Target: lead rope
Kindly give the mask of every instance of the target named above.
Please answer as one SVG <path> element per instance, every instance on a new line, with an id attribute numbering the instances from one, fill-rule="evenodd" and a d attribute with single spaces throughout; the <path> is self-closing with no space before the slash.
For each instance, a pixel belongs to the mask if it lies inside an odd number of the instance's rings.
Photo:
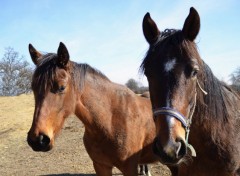
<path id="1" fill-rule="evenodd" d="M 190 131 L 190 127 L 192 122 L 192 118 L 195 111 L 196 104 L 197 92 L 195 92 L 194 103 L 192 112 L 190 116 L 189 117 L 186 129 L 186 142 L 188 145 L 188 140 Z"/>
<path id="2" fill-rule="evenodd" d="M 204 94 L 205 95 L 209 94 L 203 89 L 199 83 L 198 79 L 197 78 L 197 83 L 200 89 Z"/>
<path id="3" fill-rule="evenodd" d="M 190 150 L 191 151 L 191 155 L 194 157 L 196 157 L 196 152 L 192 145 L 188 143 L 189 136 L 191 123 L 192 123 L 192 118 L 195 111 L 196 104 L 197 98 L 197 92 L 195 89 L 195 93 L 194 102 L 193 109 L 191 115 L 189 117 L 186 129 L 186 142 L 187 146 Z M 197 84 L 200 89 L 204 94 L 205 95 L 209 94 L 200 86 L 200 85 L 198 81 L 198 78 L 197 80 Z"/>

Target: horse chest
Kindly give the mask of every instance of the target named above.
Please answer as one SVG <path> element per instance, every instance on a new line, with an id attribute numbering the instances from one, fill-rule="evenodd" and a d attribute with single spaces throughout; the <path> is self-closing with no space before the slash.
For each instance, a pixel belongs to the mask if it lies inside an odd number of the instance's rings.
<path id="1" fill-rule="evenodd" d="M 120 136 L 116 136 L 116 138 L 109 138 L 105 136 L 99 136 L 93 137 L 87 136 L 89 135 L 85 133 L 84 136 L 84 144 L 87 151 L 92 160 L 99 162 L 99 163 L 110 164 L 123 161 L 127 158 L 128 153 L 126 148 L 125 143 L 124 137 Z"/>

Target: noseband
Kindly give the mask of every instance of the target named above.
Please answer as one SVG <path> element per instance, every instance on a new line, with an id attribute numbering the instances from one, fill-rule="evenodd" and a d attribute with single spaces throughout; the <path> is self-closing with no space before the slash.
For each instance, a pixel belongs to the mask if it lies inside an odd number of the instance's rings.
<path id="1" fill-rule="evenodd" d="M 179 120 L 182 124 L 184 128 L 187 128 L 188 124 L 187 126 L 187 121 L 186 117 L 176 110 L 172 108 L 168 107 L 160 107 L 162 108 L 158 108 L 153 110 L 154 120 L 156 119 L 158 115 L 166 115 L 171 116 Z"/>
<path id="2" fill-rule="evenodd" d="M 193 107 L 191 109 L 190 114 L 188 118 L 183 115 L 178 111 L 170 107 L 162 107 L 154 109 L 153 110 L 154 119 L 155 121 L 159 114 L 160 115 L 167 115 L 175 118 L 180 121 L 182 125 L 185 129 L 186 133 L 186 143 L 192 154 L 192 156 L 196 156 L 196 153 L 194 149 L 191 144 L 188 143 L 188 139 L 190 131 L 190 127 L 192 122 L 193 113 L 194 115 L 196 104 L 197 92 L 195 89 L 195 94 Z M 197 79 L 197 84 L 201 91 L 206 95 L 207 95 L 207 93 L 200 85 Z"/>

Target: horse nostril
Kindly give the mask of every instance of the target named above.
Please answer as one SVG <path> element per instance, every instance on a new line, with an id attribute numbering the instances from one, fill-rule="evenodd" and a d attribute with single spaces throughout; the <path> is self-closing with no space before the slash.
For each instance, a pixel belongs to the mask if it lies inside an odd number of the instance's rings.
<path id="1" fill-rule="evenodd" d="M 187 154 L 187 148 L 186 143 L 182 140 L 181 139 L 177 142 L 178 146 L 176 152 L 176 156 L 177 158 L 181 158 Z"/>
<path id="2" fill-rule="evenodd" d="M 39 136 L 39 143 L 42 148 L 44 148 L 48 147 L 50 143 L 50 139 L 47 135 L 41 134 Z"/>

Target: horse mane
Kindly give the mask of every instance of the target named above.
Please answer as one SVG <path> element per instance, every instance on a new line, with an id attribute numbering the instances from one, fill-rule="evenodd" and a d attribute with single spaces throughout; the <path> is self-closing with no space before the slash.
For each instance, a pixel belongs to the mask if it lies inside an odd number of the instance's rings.
<path id="1" fill-rule="evenodd" d="M 227 104 L 231 104 L 231 106 L 234 106 L 229 99 L 227 94 L 226 94 L 224 89 L 228 89 L 231 93 L 232 92 L 231 88 L 227 86 L 224 82 L 219 81 L 214 75 L 208 65 L 207 65 L 204 61 L 201 69 L 200 67 L 200 69 L 202 73 L 198 77 L 198 79 L 201 85 L 205 88 L 203 89 L 209 93 L 200 99 L 204 100 L 201 102 L 201 109 L 199 109 L 199 112 L 201 112 L 203 117 L 213 118 L 213 119 L 218 121 L 221 123 L 226 123 L 228 120 L 230 115 L 228 110 L 227 108 Z M 199 92 L 197 93 L 203 95 L 201 94 L 203 93 Z"/>
<path id="2" fill-rule="evenodd" d="M 56 61 L 57 55 L 53 53 L 48 53 L 43 55 L 37 60 L 39 61 L 36 68 L 35 69 L 32 78 L 32 82 L 31 87 L 32 85 L 32 90 L 39 90 L 38 92 L 43 94 L 44 95 L 47 90 L 48 86 L 52 87 L 54 83 L 55 71 L 57 67 Z"/>
<path id="3" fill-rule="evenodd" d="M 48 89 L 54 85 L 54 79 L 56 75 L 56 70 L 58 66 L 57 61 L 57 54 L 52 53 L 49 53 L 42 55 L 33 74 L 32 81 L 32 89 L 34 90 L 39 89 L 42 94 L 46 93 Z M 80 64 L 69 60 L 69 64 L 68 71 L 71 75 L 73 79 L 73 84 L 76 88 L 80 90 L 84 87 L 84 83 L 88 74 L 92 74 L 94 76 L 98 76 L 103 79 L 105 80 L 109 80 L 103 73 L 87 64 Z"/>
<path id="4" fill-rule="evenodd" d="M 239 143 L 234 142 L 239 134 L 239 127 L 240 117 L 239 104 L 240 98 L 235 91 L 230 88 L 227 84 L 219 80 L 215 77 L 210 69 L 207 64 L 203 63 L 202 68 L 200 68 L 201 72 L 198 77 L 199 83 L 208 94 L 204 95 L 198 87 L 197 94 L 198 94 L 196 110 L 195 114 L 193 118 L 199 118 L 195 120 L 195 121 L 205 134 L 209 134 L 201 137 L 210 143 L 205 145 L 216 146 L 215 150 L 217 151 L 219 157 L 223 157 L 224 161 L 228 160 L 230 156 L 229 156 L 228 152 L 238 153 L 235 147 Z"/>
<path id="5" fill-rule="evenodd" d="M 73 84 L 79 89 L 77 90 L 81 90 L 83 89 L 87 74 L 91 74 L 93 77 L 97 76 L 105 80 L 109 81 L 108 77 L 103 74 L 102 72 L 95 68 L 94 68 L 87 64 L 86 63 L 82 64 L 77 63 L 72 61 L 70 61 L 71 67 L 72 67 L 72 71 L 69 73 L 72 75 L 73 79 Z"/>

